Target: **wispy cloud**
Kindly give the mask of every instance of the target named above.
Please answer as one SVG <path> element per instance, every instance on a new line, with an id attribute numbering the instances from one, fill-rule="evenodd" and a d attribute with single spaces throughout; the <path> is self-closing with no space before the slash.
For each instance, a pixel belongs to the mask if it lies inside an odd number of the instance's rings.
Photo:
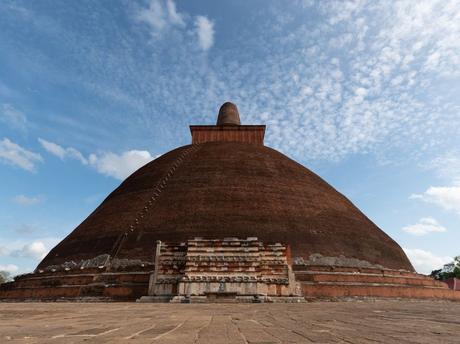
<path id="1" fill-rule="evenodd" d="M 50 153 L 58 157 L 62 160 L 68 158 L 79 160 L 81 163 L 86 165 L 88 162 L 86 158 L 76 149 L 72 147 L 65 148 L 55 143 L 45 140 L 41 138 L 37 138 L 39 142 L 44 149 Z"/>
<path id="2" fill-rule="evenodd" d="M 144 150 L 129 150 L 119 154 L 111 152 L 95 153 L 90 154 L 86 159 L 80 151 L 72 147 L 65 148 L 53 142 L 38 138 L 40 144 L 50 153 L 58 157 L 62 160 L 66 158 L 72 158 L 78 160 L 84 165 L 88 165 L 94 168 L 98 172 L 104 175 L 112 177 L 120 180 L 124 179 L 136 170 L 155 158 L 149 152 Z"/>
<path id="3" fill-rule="evenodd" d="M 19 167 L 30 172 L 34 172 L 36 169 L 36 164 L 43 161 L 42 157 L 37 153 L 30 151 L 11 141 L 7 138 L 0 141 L 0 161 L 15 166 Z"/>
<path id="4" fill-rule="evenodd" d="M 0 271 L 11 273 L 14 273 L 18 271 L 19 269 L 17 265 L 13 264 L 0 264 Z"/>
<path id="5" fill-rule="evenodd" d="M 185 26 L 183 15 L 177 11 L 175 3 L 171 0 L 164 1 L 156 0 L 150 0 L 148 8 L 143 8 L 138 12 L 137 17 L 138 20 L 145 23 L 149 26 L 152 36 L 156 37 L 160 36 L 163 31 L 171 27 L 177 26 L 181 27 Z"/>
<path id="6" fill-rule="evenodd" d="M 176 25 L 182 26 L 186 25 L 183 18 L 183 14 L 178 13 L 176 7 L 176 6 L 173 0 L 167 0 L 166 5 L 168 16 L 170 22 Z"/>
<path id="7" fill-rule="evenodd" d="M 51 249 L 53 247 L 57 244 L 59 240 L 55 238 L 49 238 L 45 239 L 37 239 L 33 241 L 23 245 L 22 247 L 10 250 L 8 254 L 12 257 L 20 257 L 32 259 L 37 261 L 43 259 L 46 255 Z"/>
<path id="8" fill-rule="evenodd" d="M 31 243 L 26 245 L 19 251 L 16 253 L 22 256 L 38 260 L 43 259 L 49 251 L 49 250 L 42 241 L 35 241 Z"/>
<path id="9" fill-rule="evenodd" d="M 197 35 L 198 37 L 198 42 L 201 49 L 206 51 L 206 50 L 210 49 L 214 42 L 214 23 L 204 16 L 197 16 L 195 22 Z"/>
<path id="10" fill-rule="evenodd" d="M 0 121 L 10 126 L 15 129 L 24 130 L 26 127 L 27 119 L 24 113 L 16 108 L 9 104 L 2 104 L 0 108 Z"/>
<path id="11" fill-rule="evenodd" d="M 352 154 L 372 153 L 381 161 L 391 161 L 410 155 L 415 160 L 452 143 L 452 139 L 460 129 L 459 103 L 436 91 L 435 85 L 458 76 L 460 49 L 458 42 L 460 6 L 454 1 L 391 2 L 355 1 L 332 1 L 303 4 L 289 13 L 297 19 L 271 23 L 274 19 L 267 15 L 267 22 L 256 28 L 257 38 L 242 26 L 240 39 L 232 43 L 240 48 L 230 63 L 225 57 L 230 51 L 215 51 L 218 57 L 201 69 L 201 62 L 193 53 L 193 45 L 181 40 L 174 57 L 178 62 L 171 72 L 158 77 L 151 71 L 152 83 L 145 82 L 142 86 L 151 99 L 160 99 L 167 109 L 173 113 L 191 114 L 189 121 L 210 123 L 214 120 L 215 110 L 224 99 L 231 99 L 239 105 L 244 123 L 267 123 L 267 144 L 299 159 L 338 161 Z M 195 19 L 195 30 L 205 32 L 199 45 L 203 50 L 212 47 L 212 22 Z M 280 13 L 282 5 L 270 3 L 274 13 Z M 319 22 L 306 20 L 304 16 L 319 18 Z M 434 52 L 439 56 L 436 63 L 433 59 Z M 264 52 L 260 55 L 254 54 L 254 50 Z"/>
<path id="12" fill-rule="evenodd" d="M 430 203 L 437 205 L 447 210 L 453 211 L 460 214 L 460 186 L 443 186 L 437 187 L 433 186 L 428 188 L 424 193 L 420 194 L 413 194 L 409 197 L 412 199 L 418 199 Z"/>
<path id="13" fill-rule="evenodd" d="M 412 263 L 417 272 L 425 274 L 429 274 L 433 270 L 442 268 L 444 264 L 446 264 L 452 261 L 452 257 L 446 256 L 438 256 L 428 251 L 420 249 L 416 249 L 402 248 Z"/>
<path id="14" fill-rule="evenodd" d="M 434 171 L 436 175 L 451 182 L 455 184 L 460 184 L 460 150 L 450 150 L 443 153 L 428 161 L 421 162 L 421 166 L 426 169 Z"/>
<path id="15" fill-rule="evenodd" d="M 24 269 L 23 267 L 19 268 L 16 264 L 5 264 L 5 260 L 17 261 L 19 257 L 24 261 L 28 261 L 28 264 L 33 265 L 37 264 L 37 262 L 44 258 L 51 248 L 55 246 L 60 240 L 53 237 L 49 237 L 47 238 L 39 238 L 29 241 L 18 240 L 9 242 L 2 240 L 0 247 L 0 255 L 4 263 L 0 265 L 0 271 L 7 271 L 11 273 L 22 273 L 31 271 L 28 268 Z"/>
<path id="16" fill-rule="evenodd" d="M 445 232 L 448 230 L 440 224 L 435 219 L 430 217 L 422 218 L 415 224 L 406 226 L 401 229 L 408 233 L 413 235 L 420 236 L 426 235 L 430 233 L 440 233 Z"/>
<path id="17" fill-rule="evenodd" d="M 263 63 L 271 68 L 277 62 L 277 67 L 255 91 L 251 98 L 258 100 L 262 94 L 267 93 L 265 105 L 259 113 L 276 111 L 277 117 L 268 128 L 269 143 L 284 150 L 317 159 L 337 160 L 354 153 L 383 152 L 396 148 L 403 151 L 418 145 L 421 151 L 431 149 L 453 133 L 451 126 L 459 129 L 458 107 L 449 103 L 433 101 L 430 83 L 450 73 L 458 74 L 458 55 L 460 48 L 458 44 L 438 44 L 440 40 L 455 36 L 459 31 L 460 25 L 456 19 L 460 9 L 451 1 L 448 9 L 444 8 L 444 2 L 424 2 L 420 5 L 409 2 L 378 3 L 363 1 L 322 2 L 318 8 L 307 8 L 314 15 L 319 15 L 327 23 L 317 28 L 301 27 L 280 40 L 281 46 L 292 46 L 293 54 L 276 56 Z M 433 51 L 441 51 L 442 62 L 432 68 L 425 67 L 424 61 L 428 60 Z M 299 96 L 304 86 L 313 89 L 313 95 L 306 97 Z M 417 96 L 423 90 L 430 94 L 425 100 Z M 429 131 L 431 140 L 422 140 Z M 328 58 L 335 58 L 339 63 L 334 63 Z"/>
<path id="18" fill-rule="evenodd" d="M 97 155 L 98 154 L 91 154 L 89 158 L 89 162 L 99 173 L 116 178 L 116 179 L 123 180 L 136 170 L 155 158 L 147 151 L 135 150 L 130 150 L 121 154 L 117 154 L 110 152 Z"/>
<path id="19" fill-rule="evenodd" d="M 208 17 L 200 15 L 193 18 L 187 14 L 178 12 L 175 2 L 171 0 L 151 0 L 147 8 L 141 8 L 136 15 L 137 20 L 148 25 L 152 38 L 159 39 L 168 31 L 176 29 L 180 36 L 182 41 L 187 40 L 188 28 L 192 23 L 195 27 L 194 28 L 197 46 L 202 50 L 206 51 L 211 48 L 214 43 L 214 23 Z"/>
<path id="20" fill-rule="evenodd" d="M 232 99 L 239 105 L 243 123 L 267 123 L 266 143 L 298 159 L 337 161 L 354 154 L 373 154 L 381 161 L 405 160 L 409 155 L 414 160 L 452 144 L 453 138 L 460 129 L 459 102 L 451 95 L 455 92 L 441 92 L 438 85 L 458 85 L 460 48 L 458 42 L 460 30 L 458 0 L 385 2 L 365 1 L 295 1 L 287 5 L 269 1 L 258 13 L 247 13 L 243 20 L 235 22 L 235 34 L 229 34 L 227 44 L 218 47 L 214 44 L 216 25 L 208 14 L 207 22 L 185 12 L 177 2 L 154 0 L 138 8 L 132 17 L 136 34 L 131 36 L 125 27 L 110 27 L 110 40 L 121 44 L 113 44 L 113 51 L 100 51 L 98 45 L 67 33 L 62 42 L 66 48 L 75 53 L 76 77 L 82 84 L 91 85 L 91 91 L 118 104 L 132 104 L 137 113 L 116 120 L 133 130 L 159 129 L 158 121 L 178 114 L 183 116 L 177 121 L 162 121 L 166 130 L 158 136 L 180 140 L 178 126 L 190 123 L 213 123 L 217 107 L 226 99 Z M 175 33 L 163 41 L 158 39 L 142 41 L 142 34 L 160 37 L 170 29 Z M 212 60 L 197 54 L 197 45 L 201 49 L 212 49 Z M 100 36 L 100 46 L 109 38 Z M 132 14 L 132 5 L 125 9 Z M 279 13 L 286 13 L 281 21 Z M 206 25 L 196 26 L 198 21 Z M 80 42 L 72 46 L 68 42 Z"/>
<path id="21" fill-rule="evenodd" d="M 431 160 L 422 164 L 422 167 L 433 171 L 441 178 L 447 180 L 447 183 L 441 186 L 430 186 L 422 193 L 414 193 L 408 198 L 415 200 L 419 200 L 436 205 L 446 210 L 455 212 L 460 215 L 460 152 L 451 150 L 442 154 Z"/>
<path id="22" fill-rule="evenodd" d="M 14 227 L 14 231 L 18 234 L 23 235 L 29 235 L 33 233 L 39 232 L 40 229 L 39 226 L 28 224 L 20 224 Z"/>
<path id="23" fill-rule="evenodd" d="M 32 196 L 20 195 L 16 195 L 12 200 L 12 202 L 24 206 L 30 206 L 42 203 L 44 201 L 44 197 L 42 196 Z"/>
<path id="24" fill-rule="evenodd" d="M 156 35 L 165 27 L 166 23 L 163 6 L 159 0 L 153 0 L 149 2 L 149 7 L 146 9 L 142 9 L 138 14 L 138 19 L 148 24 L 152 29 L 152 34 Z"/>
<path id="25" fill-rule="evenodd" d="M 7 247 L 3 246 L 0 246 L 0 257 L 3 256 L 7 255 L 9 251 L 8 251 Z"/>

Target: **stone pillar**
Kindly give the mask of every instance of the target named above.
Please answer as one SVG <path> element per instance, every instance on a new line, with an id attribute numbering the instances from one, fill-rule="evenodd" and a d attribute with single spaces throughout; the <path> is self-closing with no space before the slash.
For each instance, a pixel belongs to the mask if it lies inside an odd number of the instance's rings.
<path id="1" fill-rule="evenodd" d="M 154 270 L 153 274 L 150 275 L 148 293 L 149 296 L 154 296 L 155 294 L 155 288 L 159 271 L 160 258 L 161 252 L 161 245 L 162 243 L 159 239 L 156 243 L 155 262 Z"/>

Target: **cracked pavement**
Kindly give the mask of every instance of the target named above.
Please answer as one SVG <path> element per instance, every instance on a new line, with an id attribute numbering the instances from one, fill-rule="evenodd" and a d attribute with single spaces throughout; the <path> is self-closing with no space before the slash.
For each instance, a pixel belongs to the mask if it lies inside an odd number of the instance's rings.
<path id="1" fill-rule="evenodd" d="M 0 343 L 7 343 L 211 343 L 216 344 L 227 343 L 360 343 L 458 343 L 460 330 L 460 303 L 444 301 L 380 301 L 318 302 L 302 304 L 147 304 L 125 303 L 0 303 Z"/>

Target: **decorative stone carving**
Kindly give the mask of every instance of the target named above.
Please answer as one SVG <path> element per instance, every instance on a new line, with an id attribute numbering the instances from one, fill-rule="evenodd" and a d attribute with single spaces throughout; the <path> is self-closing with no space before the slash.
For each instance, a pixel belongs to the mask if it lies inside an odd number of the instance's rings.
<path id="1" fill-rule="evenodd" d="M 295 279 L 290 276 L 291 271 L 287 259 L 287 247 L 279 243 L 265 245 L 254 237 L 246 239 L 228 238 L 221 240 L 215 240 L 196 238 L 185 243 L 160 243 L 159 256 L 155 258 L 158 265 L 155 270 L 156 279 L 151 278 L 150 292 L 152 296 L 176 295 L 181 297 L 213 295 L 213 297 L 221 293 L 228 295 L 260 295 L 279 296 L 300 295 L 300 290 L 296 284 Z"/>

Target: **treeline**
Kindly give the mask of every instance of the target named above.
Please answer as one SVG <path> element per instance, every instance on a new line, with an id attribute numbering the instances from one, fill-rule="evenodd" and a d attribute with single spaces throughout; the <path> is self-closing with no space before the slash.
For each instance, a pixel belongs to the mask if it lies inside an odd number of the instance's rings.
<path id="1" fill-rule="evenodd" d="M 437 280 L 442 280 L 440 281 L 446 280 L 450 278 L 456 278 L 460 279 L 460 256 L 456 256 L 453 262 L 444 265 L 442 269 L 434 270 L 431 272 L 430 276 Z"/>

